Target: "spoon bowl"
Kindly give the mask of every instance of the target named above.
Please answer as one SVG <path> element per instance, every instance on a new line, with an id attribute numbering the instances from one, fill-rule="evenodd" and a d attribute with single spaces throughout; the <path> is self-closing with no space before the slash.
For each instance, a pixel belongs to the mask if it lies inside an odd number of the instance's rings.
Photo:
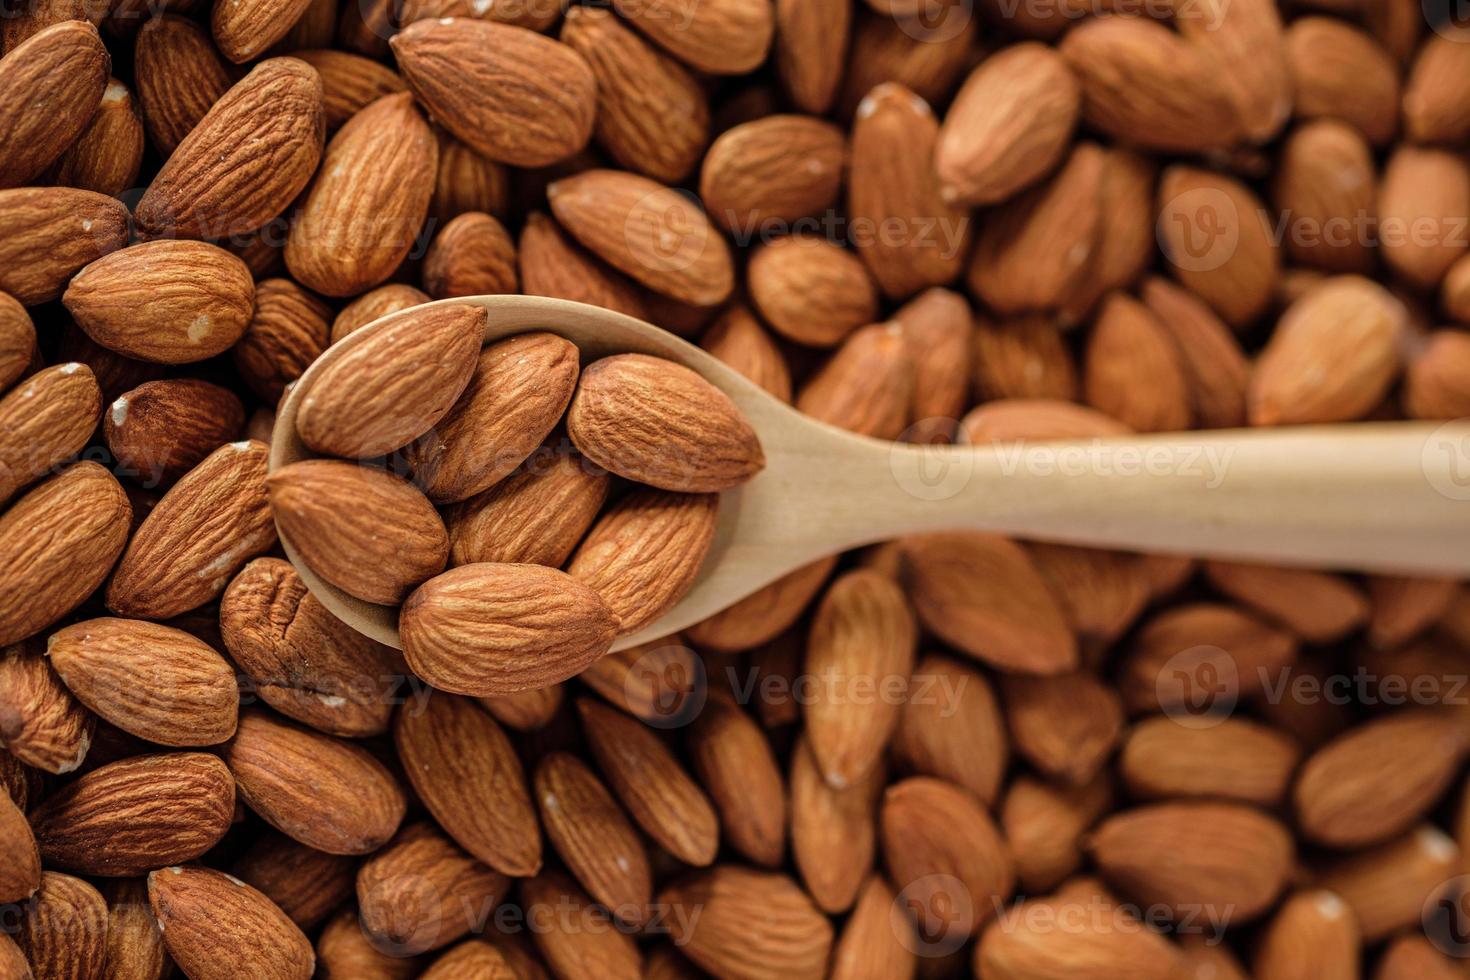
<path id="1" fill-rule="evenodd" d="M 615 642 L 614 651 L 656 639 L 697 623 L 805 564 L 838 552 L 909 533 L 967 528 L 1082 545 L 1330 568 L 1448 575 L 1470 573 L 1470 423 L 1381 423 L 1184 433 L 1003 446 L 927 446 L 877 441 L 826 425 L 787 406 L 705 351 L 659 328 L 614 311 L 558 299 L 513 294 L 438 301 L 482 306 L 487 310 L 486 343 L 536 329 L 556 333 L 578 346 L 584 364 L 620 352 L 663 357 L 695 370 L 732 399 L 759 435 L 768 464 L 754 479 L 722 494 L 714 543 L 691 590 L 656 622 Z M 282 546 L 308 588 L 334 615 L 378 641 L 399 648 L 398 609 L 357 600 L 311 572 L 283 533 Z M 325 351 L 298 381 L 278 410 L 269 457 L 270 471 L 316 455 L 303 444 L 294 425 L 302 394 L 316 374 L 400 313 L 357 330 Z"/>

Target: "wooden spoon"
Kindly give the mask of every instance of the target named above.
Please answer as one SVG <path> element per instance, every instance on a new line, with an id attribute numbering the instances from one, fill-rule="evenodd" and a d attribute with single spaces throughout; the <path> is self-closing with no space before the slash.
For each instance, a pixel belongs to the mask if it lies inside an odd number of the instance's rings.
<path id="1" fill-rule="evenodd" d="M 754 480 L 723 495 L 715 542 L 696 583 L 683 600 L 650 627 L 617 641 L 614 650 L 652 640 L 695 624 L 804 564 L 841 551 L 915 532 L 968 528 L 1079 545 L 1341 569 L 1447 575 L 1470 573 L 1470 423 L 1377 423 L 1250 430 L 1202 431 L 1008 447 L 929 447 L 873 440 L 820 423 L 781 403 L 705 351 L 648 323 L 600 308 L 556 299 L 509 295 L 454 299 L 488 309 L 487 342 L 531 330 L 549 330 L 576 343 L 586 362 L 618 352 L 636 352 L 668 358 L 696 370 L 734 399 L 761 437 L 768 465 Z M 283 535 L 282 544 L 306 584 L 331 612 L 373 638 L 398 648 L 397 610 L 354 599 L 312 574 Z M 271 471 L 311 456 L 294 429 L 300 394 L 314 375 L 372 332 L 367 326 L 331 347 L 311 366 L 279 409 L 270 454 Z"/>

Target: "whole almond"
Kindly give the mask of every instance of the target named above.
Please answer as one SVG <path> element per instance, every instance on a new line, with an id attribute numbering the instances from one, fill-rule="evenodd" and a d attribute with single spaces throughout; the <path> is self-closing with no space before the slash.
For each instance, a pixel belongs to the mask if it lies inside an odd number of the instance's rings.
<path id="1" fill-rule="evenodd" d="M 1432 824 L 1423 824 L 1412 831 L 1387 843 L 1334 857 L 1319 869 L 1318 884 L 1342 898 L 1351 908 L 1364 943 L 1375 943 L 1422 920 L 1425 903 L 1443 890 L 1446 882 L 1459 871 L 1461 854 L 1454 841 Z"/>
<path id="2" fill-rule="evenodd" d="M 201 380 L 173 379 L 147 382 L 120 395 L 103 414 L 104 435 L 109 449 L 125 472 L 147 487 L 175 483 L 221 445 L 236 439 L 245 424 L 244 409 L 238 396 L 225 388 Z"/>
<path id="3" fill-rule="evenodd" d="M 1132 286 L 1153 263 L 1158 241 L 1152 206 L 1157 168 L 1152 159 L 1129 149 L 1115 146 L 1105 150 L 1100 196 L 1100 215 L 1092 254 L 1064 303 L 1060 314 L 1063 323 L 1075 323 L 1084 319 L 1101 297 L 1111 290 Z"/>
<path id="4" fill-rule="evenodd" d="M 84 331 L 100 345 L 130 357 L 167 364 L 188 363 L 207 359 L 225 351 L 243 336 L 254 310 L 254 281 L 242 260 L 212 244 L 183 240 L 161 240 L 133 245 L 92 262 L 72 279 L 61 300 Z"/>
<path id="5" fill-rule="evenodd" d="M 165 14 L 148 19 L 138 31 L 134 51 L 134 72 L 144 124 L 150 143 L 164 154 L 172 154 L 175 150 L 233 84 L 233 79 L 207 31 L 193 20 L 178 15 Z"/>
<path id="6" fill-rule="evenodd" d="M 0 103 L 7 107 L 0 119 L 0 154 L 8 163 L 0 177 L 0 189 L 28 184 L 56 160 L 84 131 L 97 110 L 108 80 L 112 60 L 92 24 L 82 21 L 66 21 L 46 28 L 20 43 L 0 60 Z"/>
<path id="7" fill-rule="evenodd" d="M 522 292 L 527 295 L 547 296 L 587 303 L 646 320 L 648 314 L 636 287 L 623 276 L 573 242 L 552 218 L 541 212 L 533 212 L 526 216 L 519 240 L 517 257 Z"/>
<path id="8" fill-rule="evenodd" d="M 0 507 L 27 485 L 81 451 L 95 430 L 100 411 L 100 391 L 93 373 L 82 364 L 68 363 L 39 371 L 0 400 Z"/>
<path id="9" fill-rule="evenodd" d="M 792 626 L 824 585 L 836 563 L 833 556 L 798 568 L 711 617 L 687 628 L 686 634 L 700 649 L 715 652 L 734 652 L 748 650 L 769 642 Z"/>
<path id="10" fill-rule="evenodd" d="M 900 323 L 891 321 L 863 327 L 851 333 L 828 359 L 808 379 L 797 395 L 795 403 L 799 410 L 828 424 L 880 439 L 896 439 L 908 429 L 915 382 L 909 344 Z"/>
<path id="11" fill-rule="evenodd" d="M 0 191 L 0 290 L 27 306 L 55 300 L 73 275 L 85 265 L 126 245 L 128 238 L 128 216 L 126 207 L 116 200 L 94 192 L 61 187 L 29 187 Z"/>
<path id="12" fill-rule="evenodd" d="M 947 199 L 978 207 L 1003 201 L 1051 171 L 1064 157 L 1081 107 L 1081 90 L 1075 75 L 1053 48 L 1028 41 L 1005 49 L 986 59 L 966 80 L 945 118 L 935 153 L 935 169 Z"/>
<path id="13" fill-rule="evenodd" d="M 1053 676 L 1014 675 L 1003 678 L 1002 687 L 1012 742 L 1017 752 L 1045 775 L 1075 785 L 1089 783 L 1104 766 L 1119 740 L 1123 723 L 1123 707 L 1114 689 L 1088 670 Z"/>
<path id="14" fill-rule="evenodd" d="M 842 78 L 854 12 L 849 4 L 827 0 L 778 0 L 775 4 L 775 35 L 772 59 L 783 88 L 794 105 L 803 112 L 818 114 L 827 112 L 835 101 Z"/>
<path id="15" fill-rule="evenodd" d="M 493 216 L 479 212 L 467 212 L 458 215 L 445 224 L 430 246 L 425 258 L 423 278 L 425 288 L 432 297 L 440 299 L 452 297 L 517 292 L 517 267 L 514 242 L 502 224 Z"/>
<path id="16" fill-rule="evenodd" d="M 47 658 L 40 643 L 33 641 L 13 644 L 0 652 L 0 741 L 6 751 L 4 758 L 42 771 L 61 774 L 76 770 L 88 755 L 95 727 L 95 716 L 81 704 L 64 684 Z M 18 803 L 25 803 L 27 794 L 13 792 Z"/>
<path id="17" fill-rule="evenodd" d="M 647 0 L 614 0 L 613 9 L 659 45 L 696 70 L 715 75 L 736 75 L 749 72 L 764 61 L 773 35 L 774 19 L 770 4 L 756 0 L 722 0 L 703 4 L 686 0 L 664 3 Z"/>
<path id="18" fill-rule="evenodd" d="M 1332 273 L 1370 273 L 1376 264 L 1371 243 L 1371 222 L 1376 212 L 1377 176 L 1369 142 L 1353 127 L 1331 118 L 1301 125 L 1287 137 L 1273 182 L 1272 204 L 1290 219 L 1282 245 L 1294 261 Z"/>
<path id="19" fill-rule="evenodd" d="M 658 903 L 671 907 L 671 938 L 695 964 L 714 975 L 737 976 L 754 980 L 815 980 L 824 974 L 833 938 L 833 928 L 791 878 L 776 872 L 756 871 L 732 865 L 722 865 L 677 881 L 660 893 Z M 703 911 L 697 918 L 687 914 L 697 907 Z"/>
<path id="20" fill-rule="evenodd" d="M 700 307 L 714 306 L 726 300 L 733 288 L 734 272 L 730 250 L 701 208 L 680 192 L 640 176 L 614 170 L 588 170 L 550 185 L 546 191 L 555 218 L 579 241 L 601 259 L 653 291 L 674 300 Z"/>
<path id="21" fill-rule="evenodd" d="M 141 229 L 153 236 L 207 237 L 220 238 L 252 232 L 283 212 L 306 185 L 321 158 L 324 127 L 321 80 L 313 68 L 294 58 L 272 58 L 260 63 L 220 98 L 179 143 L 138 204 L 135 215 Z"/>
<path id="22" fill-rule="evenodd" d="M 1384 263 L 1395 273 L 1413 285 L 1424 289 L 1435 287 L 1470 244 L 1462 227 L 1465 215 L 1470 213 L 1470 166 L 1459 156 L 1441 149 L 1403 145 L 1393 152 L 1384 167 L 1379 188 L 1377 208 Z"/>
<path id="23" fill-rule="evenodd" d="M 918 443 L 951 442 L 970 395 L 970 363 L 975 350 L 969 304 L 957 293 L 943 288 L 932 288 L 918 295 L 895 312 L 894 317 L 902 331 L 913 378 L 909 415 L 911 423 L 907 438 Z"/>
<path id="24" fill-rule="evenodd" d="M 19 918 L 17 937 L 31 968 L 16 975 L 23 978 L 56 976 L 97 977 L 102 975 L 106 953 L 107 905 L 95 887 L 80 879 L 53 871 L 45 871 L 40 889 Z"/>
<path id="25" fill-rule="evenodd" d="M 288 562 L 267 556 L 250 562 L 230 583 L 220 602 L 219 627 L 224 646 L 265 702 L 288 717 L 330 734 L 349 737 L 379 734 L 387 730 L 397 686 L 405 670 L 401 658 L 392 650 L 367 638 L 333 616 L 311 593 Z"/>
<path id="26" fill-rule="evenodd" d="M 322 79 L 325 128 L 330 132 L 337 129 L 359 111 L 381 97 L 406 90 L 405 82 L 395 71 L 372 59 L 346 51 L 323 48 L 293 51 L 292 56 L 312 66 Z"/>
<path id="27" fill-rule="evenodd" d="M 988 805 L 995 802 L 1008 759 L 1008 738 L 1000 707 L 989 681 L 979 672 L 939 654 L 927 654 L 915 666 L 891 745 L 892 754 L 905 768 L 920 774 L 934 776 L 960 785 Z"/>
<path id="28" fill-rule="evenodd" d="M 551 431 L 566 409 L 578 382 L 579 358 L 575 345 L 551 333 L 533 331 L 484 346 L 469 384 L 455 406 L 425 435 L 406 451 L 416 481 L 433 501 L 440 503 L 460 502 L 486 490 L 518 468 Z"/>
<path id="29" fill-rule="evenodd" d="M 1447 578 L 1385 575 L 1369 575 L 1367 581 L 1371 606 L 1369 626 L 1369 640 L 1376 648 L 1390 650 L 1410 640 L 1436 622 L 1446 613 L 1454 599 L 1456 590 L 1453 581 Z"/>
<path id="30" fill-rule="evenodd" d="M 1408 366 L 1405 379 L 1404 406 L 1410 416 L 1423 419 L 1453 419 L 1470 414 L 1470 395 L 1464 386 L 1465 366 L 1470 360 L 1470 340 L 1465 333 L 1453 330 L 1434 331 Z"/>
<path id="31" fill-rule="evenodd" d="M 328 296 L 354 296 L 388 279 L 414 245 L 416 235 L 426 216 L 437 169 L 437 142 L 408 92 L 385 96 L 360 111 L 339 130 L 325 150 L 320 167 L 292 224 L 285 251 L 285 260 L 294 277 L 304 285 Z"/>
<path id="32" fill-rule="evenodd" d="M 657 734 L 635 719 L 592 698 L 582 698 L 576 703 L 588 744 L 605 778 L 638 825 L 658 844 L 687 865 L 706 866 L 713 862 L 719 843 L 718 818 L 708 797 L 685 771 Z"/>
<path id="33" fill-rule="evenodd" d="M 1035 314 L 1002 322 L 992 322 L 985 318 L 976 318 L 973 333 L 973 380 L 976 393 L 986 399 L 1025 399 L 1040 398 L 1070 400 L 1077 396 L 1078 384 L 1076 369 L 1054 316 L 1047 314 Z"/>
<path id="34" fill-rule="evenodd" d="M 1380 145 L 1392 139 L 1398 127 L 1399 93 L 1399 66 L 1373 35 L 1337 17 L 1307 16 L 1295 20 L 1285 32 L 1286 52 L 1295 91 L 1293 113 L 1300 118 L 1333 117 L 1354 125 L 1372 144 Z"/>
<path id="35" fill-rule="evenodd" d="M 429 968 L 422 973 L 410 972 L 405 976 L 417 976 L 431 980 L 469 980 L 473 977 L 480 976 L 516 978 L 520 976 L 516 967 L 509 962 L 504 952 L 478 938 L 467 939 L 439 956 Z M 389 961 L 395 966 L 402 961 Z"/>
<path id="36" fill-rule="evenodd" d="M 727 309 L 702 336 L 700 344 L 704 349 L 782 401 L 791 402 L 791 384 L 790 369 L 780 348 L 747 307 L 736 304 Z"/>
<path id="37" fill-rule="evenodd" d="M 636 924 L 645 920 L 652 897 L 652 874 L 644 844 L 614 797 L 585 763 L 567 752 L 553 752 L 543 756 L 535 772 L 535 798 L 552 847 L 590 895 L 622 920 Z"/>
<path id="38" fill-rule="evenodd" d="M 127 542 L 132 509 L 118 481 L 97 463 L 81 462 L 44 481 L 16 501 L 0 517 L 0 631 L 0 647 L 36 634 L 79 605 L 102 584 Z"/>
<path id="39" fill-rule="evenodd" d="M 1254 960 L 1254 975 L 1265 980 L 1284 980 L 1312 976 L 1350 976 L 1359 974 L 1360 938 L 1350 909 L 1339 897 L 1326 890 L 1299 891 L 1285 901 L 1267 926 Z"/>
<path id="40" fill-rule="evenodd" d="M 707 704 L 689 733 L 693 767 L 717 808 L 723 834 L 733 848 L 753 863 L 773 868 L 782 865 L 786 827 L 786 797 L 780 765 L 764 730 L 743 709 L 723 699 L 715 699 Z"/>
<path id="41" fill-rule="evenodd" d="M 876 288 L 861 261 L 852 253 L 826 240 L 809 235 L 797 234 L 775 238 L 752 253 L 747 273 L 749 295 L 761 317 L 775 330 L 786 338 L 808 346 L 832 347 L 858 327 L 873 322 L 879 309 Z"/>
<path id="42" fill-rule="evenodd" d="M 485 697 L 478 699 L 482 707 L 504 726 L 523 732 L 541 731 L 559 717 L 565 698 L 565 687 L 561 683 L 540 689 L 525 691 L 510 695 Z"/>
<path id="43" fill-rule="evenodd" d="M 241 2 L 215 6 L 211 10 L 211 31 L 217 47 L 232 62 L 240 64 L 258 57 L 288 34 L 312 5 L 310 0 L 245 0 Z"/>
<path id="44" fill-rule="evenodd" d="M 42 879 L 41 860 L 36 841 L 26 815 L 7 793 L 0 793 L 0 848 L 0 856 L 4 857 L 3 870 L 0 870 L 0 897 L 7 903 L 20 903 L 29 899 L 40 888 Z"/>
<path id="45" fill-rule="evenodd" d="M 481 308 L 456 303 L 400 313 L 314 375 L 302 392 L 296 423 L 303 442 L 318 452 L 354 458 L 368 458 L 396 450 L 429 430 L 448 413 L 471 379 L 481 346 L 487 313 Z"/>
<path id="46" fill-rule="evenodd" d="M 736 125 L 722 133 L 708 148 L 701 169 L 698 189 L 713 222 L 740 236 L 758 235 L 766 226 L 788 223 L 820 212 L 835 202 L 841 185 L 846 143 L 840 129 L 822 120 L 796 114 L 776 114 Z"/>
<path id="47" fill-rule="evenodd" d="M 360 919 L 371 941 L 379 948 L 394 955 L 407 956 L 448 945 L 468 933 L 473 925 L 467 909 L 489 909 L 498 904 L 509 886 L 509 879 L 466 854 L 429 821 L 408 826 L 380 851 L 368 858 L 357 871 L 356 887 Z"/>
<path id="48" fill-rule="evenodd" d="M 1091 783 L 1079 786 L 1065 786 L 1022 775 L 1010 784 L 999 812 L 1001 825 L 1015 860 L 1020 888 L 1026 892 L 1039 893 L 1056 886 L 1082 866 L 1084 858 L 1082 845 L 1085 833 L 1097 819 L 1114 806 L 1111 774 L 1105 773 Z"/>
<path id="49" fill-rule="evenodd" d="M 162 619 L 191 610 L 219 596 L 232 576 L 250 559 L 272 548 L 277 539 L 266 494 L 266 445 L 251 441 L 226 444 L 213 452 L 168 491 L 135 532 L 107 587 L 106 602 L 111 611 L 126 617 Z"/>
<path id="50" fill-rule="evenodd" d="M 233 668 L 211 647 L 182 630 L 137 620 L 102 618 L 77 623 L 50 635 L 46 651 L 56 671 L 78 699 L 100 717 L 141 738 L 167 746 L 210 745 L 225 741 L 234 733 L 238 706 L 238 693 Z"/>
<path id="51" fill-rule="evenodd" d="M 451 546 L 450 561 L 454 565 L 488 562 L 540 564 L 558 568 L 565 563 L 596 518 L 606 498 L 610 481 L 609 475 L 574 452 L 542 447 L 521 463 L 517 471 L 484 492 L 453 507 L 446 514 Z"/>
<path id="52" fill-rule="evenodd" d="M 264 980 L 305 980 L 312 976 L 316 957 L 306 936 L 278 907 L 256 889 L 224 873 L 196 866 L 163 868 L 148 874 L 148 897 L 170 955 L 185 974 L 205 980 L 218 980 L 237 971 L 242 962 L 250 962 L 252 973 Z"/>
<path id="53" fill-rule="evenodd" d="M 926 23 L 923 18 L 886 16 L 867 11 L 854 13 L 853 35 L 838 106 L 839 115 L 844 118 L 852 116 L 864 96 L 881 82 L 894 82 L 910 89 L 931 105 L 943 105 L 973 66 L 970 55 L 979 34 L 981 18 L 965 16 L 956 11 L 939 14 L 932 23 Z"/>
<path id="54" fill-rule="evenodd" d="M 1193 49 L 1203 56 L 1210 71 L 1222 85 L 1233 110 L 1235 124 L 1246 141 L 1255 144 L 1265 143 L 1274 137 L 1295 109 L 1300 112 L 1301 91 L 1294 92 L 1281 16 L 1272 0 L 1247 0 L 1239 4 L 1215 1 L 1179 20 L 1177 28 Z"/>
<path id="55" fill-rule="evenodd" d="M 852 907 L 864 880 L 873 867 L 877 841 L 877 802 L 888 774 L 886 765 L 878 764 L 849 786 L 833 787 L 824 778 L 805 735 L 792 746 L 789 771 L 790 835 L 793 861 L 807 892 L 823 912 L 840 913 Z"/>
<path id="56" fill-rule="evenodd" d="M 435 189 L 429 214 L 443 222 L 466 212 L 477 211 L 504 219 L 508 211 L 509 177 L 505 166 L 480 154 L 440 128 L 436 133 L 439 145 L 438 166 Z"/>
<path id="57" fill-rule="evenodd" d="M 1073 669 L 1077 660 L 1076 643 L 1057 604 L 1024 551 L 1018 545 L 997 536 L 970 532 L 916 536 L 904 540 L 902 551 L 904 581 L 921 624 L 967 654 L 1010 671 L 1055 675 Z"/>
<path id="58" fill-rule="evenodd" d="M 1146 567 L 1135 554 L 1035 542 L 1029 548 L 1031 558 L 1062 605 L 1072 628 L 1084 647 L 1113 641 L 1132 625 L 1152 595 Z"/>
<path id="59" fill-rule="evenodd" d="M 1448 957 L 1427 937 L 1407 932 L 1388 943 L 1378 966 L 1375 980 L 1411 980 L 1415 978 L 1430 978 L 1434 980 L 1454 980 L 1458 975 L 1456 961 Z"/>
<path id="60" fill-rule="evenodd" d="M 68 868 L 88 875 L 131 876 L 170 862 L 192 860 L 212 848 L 230 827 L 235 805 L 235 785 L 225 765 L 215 756 L 201 753 L 168 753 L 132 757 L 92 770 L 49 797 L 29 815 L 43 858 L 49 866 Z"/>
<path id="61" fill-rule="evenodd" d="M 223 758 L 235 778 L 240 798 L 269 824 L 299 842 L 331 854 L 366 854 L 375 851 L 393 836 L 407 808 L 403 790 L 386 767 L 361 746 L 298 726 L 256 708 L 241 713 L 238 730 L 223 752 Z"/>
<path id="62" fill-rule="evenodd" d="M 580 679 L 611 704 L 655 727 L 675 726 L 690 723 L 702 708 L 701 694 L 707 692 L 703 682 L 707 673 L 698 655 L 675 635 L 611 653 L 590 664 Z"/>
<path id="63" fill-rule="evenodd" d="M 102 95 L 99 107 L 86 129 L 52 166 L 48 175 L 59 184 L 116 196 L 133 186 L 140 169 L 144 147 L 144 130 L 134 99 L 127 87 L 114 78 L 110 80 Z"/>
<path id="64" fill-rule="evenodd" d="M 315 955 L 322 976 L 333 978 L 361 978 L 365 980 L 407 980 L 419 976 L 424 965 L 422 957 L 394 957 L 380 951 L 372 945 L 360 924 L 357 909 L 349 905 L 343 907 L 325 926 L 317 940 Z M 447 959 L 460 949 L 467 947 L 491 947 L 478 940 L 468 940 L 442 957 Z M 451 973 L 452 980 L 459 980 Z"/>
<path id="65" fill-rule="evenodd" d="M 555 871 L 546 871 L 522 884 L 522 901 L 529 916 L 544 924 L 532 937 L 554 976 L 580 979 L 597 977 L 609 980 L 632 980 L 643 976 L 638 948 L 626 931 L 615 927 L 606 911 L 594 905 L 569 877 Z"/>
<path id="66" fill-rule="evenodd" d="M 1298 643 L 1294 637 L 1226 604 L 1201 602 L 1178 605 L 1154 615 L 1135 633 L 1122 661 L 1119 688 L 1129 708 L 1178 709 L 1187 713 L 1210 710 L 1229 703 L 1229 699 L 1253 696 L 1296 658 Z M 1203 695 L 1194 684 L 1210 677 L 1212 687 Z"/>
<path id="67" fill-rule="evenodd" d="M 344 306 L 337 314 L 332 323 L 330 338 L 330 343 L 334 344 L 346 336 L 379 319 L 408 308 L 429 302 L 430 297 L 415 287 L 398 283 L 390 283 L 371 290 Z"/>
<path id="68" fill-rule="evenodd" d="M 597 81 L 585 60 L 570 47 L 527 29 L 462 17 L 416 21 L 392 38 L 391 44 L 403 77 L 420 101 L 455 136 L 489 159 L 521 167 L 543 167 L 569 157 L 584 147 L 591 136 L 596 108 Z"/>
<path id="69" fill-rule="evenodd" d="M 263 401 L 272 406 L 279 402 L 286 386 L 297 379 L 325 349 L 329 341 L 330 307 L 318 297 L 287 279 L 274 278 L 260 281 L 256 288 L 254 313 L 245 333 L 231 352 L 236 366 L 243 378 Z"/>
<path id="70" fill-rule="evenodd" d="M 234 875 L 263 893 L 303 929 L 312 929 L 353 895 L 356 863 L 353 857 L 327 854 L 293 840 L 272 829 L 261 835 L 230 867 Z"/>
<path id="71" fill-rule="evenodd" d="M 1131 794 L 1138 799 L 1213 797 L 1273 807 L 1282 802 L 1302 752 L 1293 739 L 1277 730 L 1246 719 L 1224 719 L 1211 727 L 1196 727 L 1163 715 L 1138 722 L 1124 741 L 1118 763 L 1119 771 Z M 1198 759 L 1210 758 L 1210 766 L 1199 766 Z"/>
<path id="72" fill-rule="evenodd" d="M 1285 626 L 1309 642 L 1323 644 L 1334 642 L 1364 624 L 1368 614 L 1368 602 L 1362 592 L 1342 577 L 1308 570 L 1210 560 L 1204 566 L 1205 576 L 1215 588 Z"/>
<path id="73" fill-rule="evenodd" d="M 114 978 L 136 978 L 140 980 L 160 980 L 171 967 L 159 928 L 148 904 L 146 883 L 142 878 L 110 879 L 101 882 L 99 889 L 108 904 L 108 918 L 105 936 L 107 969 Z"/>
<path id="74" fill-rule="evenodd" d="M 34 325 L 24 306 L 16 298 L 0 291 L 0 392 L 4 392 L 29 371 L 36 354 L 36 334 Z"/>
<path id="75" fill-rule="evenodd" d="M 642 489 L 631 492 L 605 511 L 576 550 L 566 568 L 570 575 L 595 591 L 619 619 L 621 634 L 633 633 L 651 623 L 679 601 L 691 587 L 713 542 L 719 500 L 714 494 L 688 494 Z"/>
<path id="76" fill-rule="evenodd" d="M 526 777 L 512 743 L 493 718 L 472 700 L 435 692 L 418 704 L 409 704 L 397 713 L 393 738 L 407 777 L 435 820 L 457 844 L 475 857 L 504 874 L 525 878 L 537 873 L 542 863 L 542 844 Z"/>
<path id="77" fill-rule="evenodd" d="M 282 534 L 307 566 L 335 586 L 364 601 L 388 605 L 399 603 L 416 587 L 444 569 L 450 542 L 442 520 L 424 495 L 406 481 L 386 471 L 344 461 L 317 459 L 294 463 L 271 474 L 268 481 L 271 511 Z M 392 542 L 384 540 L 374 530 L 387 525 L 396 528 Z"/>
<path id="78" fill-rule="evenodd" d="M 1436 33 L 1426 38 L 1415 57 L 1404 82 L 1402 104 L 1403 128 L 1409 138 L 1420 143 L 1455 143 L 1470 135 L 1470 117 L 1459 97 L 1464 85 L 1462 68 L 1465 64 L 1465 54 L 1455 39 Z"/>
<path id="79" fill-rule="evenodd" d="M 1104 300 L 1088 341 L 1084 363 L 1083 389 L 1088 403 L 1139 432 L 1176 431 L 1190 428 L 1191 410 L 1187 378 L 1180 355 L 1162 324 L 1145 305 L 1123 293 L 1113 293 Z"/>
<path id="80" fill-rule="evenodd" d="M 1151 277 L 1143 283 L 1139 296 L 1172 344 L 1184 380 L 1188 403 L 1196 425 L 1213 428 L 1239 427 L 1245 420 L 1245 405 L 1250 366 L 1235 335 L 1209 307 L 1192 293 L 1161 277 Z"/>
<path id="81" fill-rule="evenodd" d="M 918 947 L 918 940 L 912 925 L 899 908 L 893 890 L 881 875 L 874 875 L 866 882 L 834 948 L 830 976 L 835 980 L 879 980 L 883 978 L 908 978 L 914 975 L 916 964 L 914 949 Z"/>

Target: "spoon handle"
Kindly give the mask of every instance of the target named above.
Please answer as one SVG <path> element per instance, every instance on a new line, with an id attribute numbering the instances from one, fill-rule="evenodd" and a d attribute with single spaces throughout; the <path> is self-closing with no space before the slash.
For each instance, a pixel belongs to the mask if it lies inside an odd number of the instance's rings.
<path id="1" fill-rule="evenodd" d="M 1101 440 L 987 447 L 865 446 L 868 501 L 854 502 L 883 528 L 867 528 L 864 537 L 947 529 L 971 528 L 1080 545 L 1345 569 L 1455 575 L 1470 573 L 1470 421 L 1453 423 L 1384 423 L 1183 433 Z"/>

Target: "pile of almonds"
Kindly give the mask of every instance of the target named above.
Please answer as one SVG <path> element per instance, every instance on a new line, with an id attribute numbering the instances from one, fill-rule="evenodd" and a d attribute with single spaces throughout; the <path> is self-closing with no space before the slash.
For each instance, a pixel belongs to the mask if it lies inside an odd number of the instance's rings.
<path id="1" fill-rule="evenodd" d="M 812 563 L 675 638 L 605 653 L 676 600 L 703 559 L 722 492 L 760 469 L 760 447 L 735 411 L 672 363 L 631 356 L 584 363 L 555 327 L 482 345 L 480 307 L 433 301 L 506 292 L 561 297 L 631 314 L 693 340 L 779 398 L 824 421 L 877 438 L 984 444 L 1210 428 L 1470 415 L 1470 33 L 1415 0 L 1098 0 L 614 0 L 609 7 L 547 0 L 21 0 L 0 15 L 0 911 L 0 978 L 552 978 L 1131 980 L 1457 977 L 1470 953 L 1470 588 L 1449 580 L 1280 568 L 1022 542 L 967 531 L 915 537 Z M 312 573 L 363 599 L 402 608 L 403 653 L 360 636 L 323 607 L 282 552 L 277 526 Z M 275 407 L 311 364 L 347 338 L 300 394 L 299 433 L 319 458 L 266 474 Z"/>

